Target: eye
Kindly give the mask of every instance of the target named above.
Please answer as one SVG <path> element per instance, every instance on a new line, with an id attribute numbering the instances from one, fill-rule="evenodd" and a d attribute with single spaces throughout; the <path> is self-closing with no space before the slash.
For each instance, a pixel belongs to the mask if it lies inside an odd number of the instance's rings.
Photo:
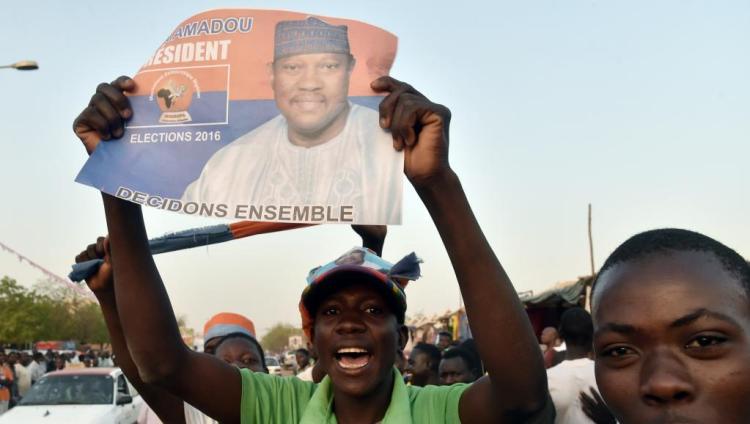
<path id="1" fill-rule="evenodd" d="M 337 307 L 333 306 L 323 307 L 322 314 L 325 316 L 331 316 L 338 315 L 339 311 Z"/>
<path id="2" fill-rule="evenodd" d="M 695 349 L 708 348 L 720 345 L 724 343 L 728 340 L 727 337 L 714 335 L 699 335 L 686 344 L 685 347 L 687 349 Z"/>
<path id="3" fill-rule="evenodd" d="M 600 357 L 617 358 L 622 358 L 628 355 L 635 354 L 634 350 L 626 346 L 613 346 L 615 347 L 605 348 L 599 355 Z"/>
<path id="4" fill-rule="evenodd" d="M 321 69 L 322 68 L 326 70 L 334 70 L 340 67 L 339 63 L 332 62 L 334 63 L 326 63 L 321 65 Z"/>
<path id="5" fill-rule="evenodd" d="M 383 313 L 383 309 L 377 306 L 369 306 L 365 308 L 365 310 L 368 314 L 375 315 L 382 315 Z"/>

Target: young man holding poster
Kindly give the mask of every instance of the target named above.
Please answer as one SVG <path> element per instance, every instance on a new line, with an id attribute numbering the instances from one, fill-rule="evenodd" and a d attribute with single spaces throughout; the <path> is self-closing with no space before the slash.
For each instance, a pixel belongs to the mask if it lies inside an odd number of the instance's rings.
<path id="1" fill-rule="evenodd" d="M 228 204 L 235 210 L 237 205 L 293 207 L 305 212 L 304 206 L 335 207 L 337 220 L 353 219 L 359 224 L 383 224 L 400 223 L 402 181 L 400 168 L 402 163 L 401 155 L 390 147 L 389 136 L 378 124 L 377 111 L 351 103 L 348 99 L 350 79 L 356 62 L 350 51 L 347 26 L 330 24 L 310 16 L 306 20 L 282 21 L 276 25 L 273 62 L 269 65 L 275 102 L 279 115 L 227 145 L 209 159 L 198 178 L 187 187 L 181 200 L 185 202 Z M 293 221 L 306 221 L 300 213 Z"/>
<path id="2" fill-rule="evenodd" d="M 303 293 L 301 310 L 306 311 L 312 342 L 327 377 L 319 384 L 242 372 L 218 359 L 190 351 L 182 342 L 170 302 L 150 252 L 140 206 L 103 193 L 110 237 L 117 306 L 128 348 L 144 382 L 158 385 L 222 422 L 268 423 L 313 422 L 364 423 L 442 422 L 489 423 L 551 423 L 555 412 L 548 395 L 543 362 L 530 323 L 512 285 L 485 238 L 471 210 L 459 180 L 448 162 L 449 109 L 430 101 L 409 85 L 385 76 L 372 83 L 373 90 L 389 93 L 380 104 L 380 124 L 392 134 L 392 146 L 405 155 L 404 171 L 430 213 L 451 260 L 465 303 L 473 334 L 488 374 L 473 384 L 422 388 L 404 386 L 394 365 L 396 356 L 405 345 L 407 332 L 403 322 L 406 305 L 402 287 L 390 278 L 387 270 L 364 269 L 371 263 L 336 265 L 349 272 L 321 274 L 312 273 L 309 288 Z M 90 153 L 101 139 L 121 132 L 122 123 L 133 115 L 123 92 L 134 89 L 134 81 L 122 76 L 111 85 L 100 86 L 89 107 L 76 119 L 76 132 Z"/>

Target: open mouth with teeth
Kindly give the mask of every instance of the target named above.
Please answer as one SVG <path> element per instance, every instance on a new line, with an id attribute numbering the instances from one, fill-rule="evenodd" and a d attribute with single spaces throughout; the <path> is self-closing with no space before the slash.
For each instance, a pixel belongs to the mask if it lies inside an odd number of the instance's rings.
<path id="1" fill-rule="evenodd" d="M 341 348 L 335 354 L 335 358 L 338 365 L 342 368 L 348 370 L 354 370 L 362 368 L 368 365 L 371 357 L 372 356 L 368 350 L 361 348 Z"/>

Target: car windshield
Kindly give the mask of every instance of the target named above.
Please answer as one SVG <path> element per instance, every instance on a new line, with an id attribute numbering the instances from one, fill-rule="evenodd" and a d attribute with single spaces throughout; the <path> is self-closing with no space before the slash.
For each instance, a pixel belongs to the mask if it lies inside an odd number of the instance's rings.
<path id="1" fill-rule="evenodd" d="M 272 357 L 267 357 L 265 358 L 266 366 L 279 366 L 279 363 L 277 359 Z"/>
<path id="2" fill-rule="evenodd" d="M 20 402 L 19 405 L 56 405 L 79 404 L 111 404 L 113 400 L 113 382 L 111 377 L 107 375 L 60 375 L 44 377 L 31 387 L 29 391 Z"/>

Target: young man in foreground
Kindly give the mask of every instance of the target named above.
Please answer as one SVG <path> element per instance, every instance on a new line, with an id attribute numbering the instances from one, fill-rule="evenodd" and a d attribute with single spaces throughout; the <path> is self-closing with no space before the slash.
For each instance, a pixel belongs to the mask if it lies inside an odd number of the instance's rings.
<path id="1" fill-rule="evenodd" d="M 744 258 L 728 247 L 704 235 L 685 230 L 663 229 L 645 232 L 632 237 L 617 248 L 602 266 L 592 293 L 596 381 L 603 398 L 621 424 L 664 423 L 750 423 L 750 289 L 750 268 Z"/>
<path id="2" fill-rule="evenodd" d="M 382 423 L 424 422 L 519 423 L 551 422 L 555 412 L 547 393 L 543 361 L 530 324 L 512 285 L 482 233 L 459 182 L 448 161 L 449 110 L 443 106 L 433 103 L 412 87 L 386 76 L 373 82 L 374 91 L 389 93 L 380 104 L 380 126 L 392 132 L 394 149 L 405 152 L 404 171 L 430 213 L 450 257 L 464 299 L 473 334 L 488 374 L 472 385 L 405 389 L 392 365 L 407 341 L 399 303 L 381 291 L 384 283 L 394 290 L 391 279 L 382 280 L 383 273 L 363 271 L 340 273 L 324 287 L 336 287 L 309 305 L 318 305 L 310 311 L 312 342 L 326 377 L 320 385 L 242 372 L 215 358 L 190 351 L 182 343 L 168 296 L 149 250 L 140 206 L 103 194 L 115 273 L 116 302 L 125 340 L 142 379 L 181 398 L 222 422 L 297 422 Z M 123 76 L 111 84 L 100 84 L 87 109 L 77 118 L 73 128 L 90 154 L 100 140 L 123 135 L 123 124 L 133 113 L 123 92 L 133 90 L 135 82 Z M 327 404 L 314 403 L 322 397 L 332 401 Z"/>

